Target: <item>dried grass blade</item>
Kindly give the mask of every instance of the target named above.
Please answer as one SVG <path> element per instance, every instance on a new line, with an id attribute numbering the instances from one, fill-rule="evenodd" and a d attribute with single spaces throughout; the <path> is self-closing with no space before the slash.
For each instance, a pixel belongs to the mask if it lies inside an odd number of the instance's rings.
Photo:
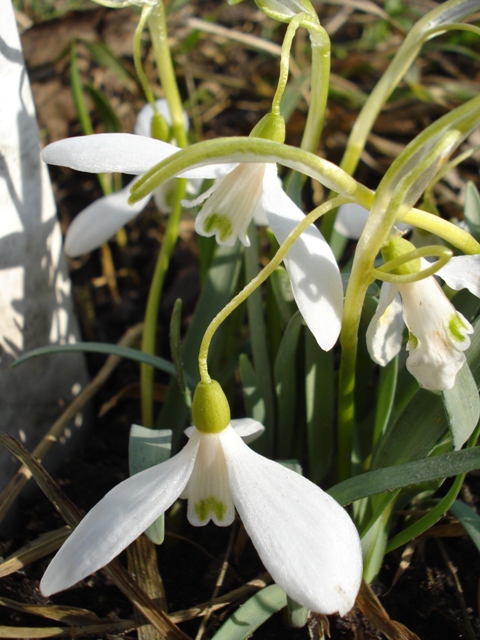
<path id="1" fill-rule="evenodd" d="M 63 543 L 71 532 L 70 528 L 62 527 L 63 528 L 48 532 L 40 536 L 34 541 L 21 548 L 0 564 L 0 578 L 7 576 L 15 572 L 20 570 L 32 562 L 37 560 L 57 550 Z"/>
<path id="2" fill-rule="evenodd" d="M 118 561 L 114 560 L 103 570 L 115 584 L 133 604 L 156 629 L 163 633 L 166 640 L 184 640 L 189 639 L 148 596 L 136 583 Z M 0 434 L 0 443 L 23 463 L 28 469 L 39 486 L 67 523 L 74 528 L 82 518 L 81 512 L 63 493 L 53 479 L 31 454 L 18 442 L 10 436 Z"/>

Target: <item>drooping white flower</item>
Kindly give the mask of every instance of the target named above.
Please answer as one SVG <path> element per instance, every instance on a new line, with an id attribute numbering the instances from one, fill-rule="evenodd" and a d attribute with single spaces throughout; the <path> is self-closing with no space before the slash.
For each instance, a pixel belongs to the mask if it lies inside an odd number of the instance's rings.
<path id="1" fill-rule="evenodd" d="M 236 508 L 262 561 L 276 583 L 295 601 L 317 612 L 345 614 L 353 605 L 361 582 L 362 560 L 359 537 L 355 527 L 344 509 L 321 489 L 300 475 L 252 451 L 236 432 L 248 437 L 264 427 L 253 419 L 235 421 L 218 431 L 216 426 L 213 433 L 193 428 L 189 430 L 189 441 L 182 451 L 169 460 L 130 477 L 112 490 L 91 510 L 63 545 L 46 571 L 40 586 L 42 593 L 47 596 L 69 587 L 106 565 L 133 541 L 180 497 L 188 499 L 187 518 L 195 527 L 212 521 L 221 527 L 233 523 Z"/>
<path id="2" fill-rule="evenodd" d="M 431 390 L 445 391 L 453 387 L 456 375 L 465 362 L 465 350 L 471 345 L 469 336 L 473 331 L 472 326 L 461 313 L 456 310 L 439 285 L 433 275 L 422 280 L 407 284 L 383 283 L 377 310 L 368 328 L 366 336 L 368 349 L 372 359 L 383 367 L 401 350 L 404 322 L 409 331 L 407 368 L 416 379 L 421 387 Z M 480 297 L 480 255 L 454 257 L 436 273 L 454 290 L 468 288 L 475 296 Z M 425 269 L 430 264 L 422 258 L 420 268 Z"/>
<path id="3" fill-rule="evenodd" d="M 204 165 L 181 173 L 179 177 L 194 179 L 220 178 L 204 197 L 208 198 L 197 217 L 196 228 L 201 235 L 215 235 L 218 243 L 231 245 L 238 238 L 248 245 L 246 230 L 253 217 L 260 222 L 267 221 L 280 243 L 284 241 L 290 231 L 304 218 L 304 214 L 284 192 L 274 163 L 226 163 L 211 165 L 207 159 Z M 343 291 L 340 273 L 334 256 L 328 244 L 315 226 L 311 225 L 295 242 L 285 260 L 298 308 L 321 348 L 328 350 L 334 346 L 340 332 L 343 301 Z M 159 140 L 128 134 L 100 134 L 62 140 L 48 145 L 41 154 L 45 162 L 93 173 L 121 172 L 140 175 L 164 159 L 177 152 L 177 147 Z M 90 207 L 75 219 L 67 235 L 66 246 L 69 253 L 77 255 L 99 246 L 145 206 L 147 198 L 131 207 L 125 200 L 125 191 L 114 195 L 116 208 L 94 203 L 91 207 L 100 207 L 95 211 Z"/>
<path id="4" fill-rule="evenodd" d="M 150 195 L 130 206 L 128 200 L 134 180 L 118 192 L 99 198 L 79 213 L 74 219 L 68 229 L 65 238 L 64 249 L 66 254 L 71 257 L 75 257 L 91 251 L 110 239 L 118 230 L 137 215 L 142 212 L 152 197 Z M 149 138 L 151 134 L 151 125 L 154 114 L 153 108 L 148 102 L 139 112 L 134 129 L 134 134 Z M 167 181 L 153 192 L 155 203 L 158 209 L 166 213 L 170 212 L 169 197 L 172 188 L 171 181 Z M 167 125 L 171 125 L 172 121 L 167 101 L 159 98 L 156 102 L 157 112 L 164 120 Z M 186 191 L 192 195 L 198 193 L 199 181 L 188 181 Z M 185 112 L 184 117 L 184 124 L 188 131 L 188 118 Z"/>

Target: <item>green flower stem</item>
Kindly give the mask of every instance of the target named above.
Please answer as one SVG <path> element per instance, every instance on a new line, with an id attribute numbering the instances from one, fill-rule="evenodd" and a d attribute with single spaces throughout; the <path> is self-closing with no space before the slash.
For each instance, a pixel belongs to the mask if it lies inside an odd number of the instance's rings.
<path id="1" fill-rule="evenodd" d="M 370 132 L 378 115 L 395 88 L 408 70 L 420 51 L 423 43 L 433 35 L 444 31 L 449 24 L 442 24 L 442 14 L 446 16 L 453 8 L 462 6 L 461 0 L 452 0 L 448 2 L 444 2 L 424 16 L 411 28 L 403 43 L 385 72 L 366 101 L 351 131 L 340 167 L 350 175 L 354 173 Z M 473 10 L 467 7 L 467 3 L 463 3 L 466 8 L 455 17 L 460 20 Z M 438 26 L 432 28 L 436 22 Z"/>
<path id="2" fill-rule="evenodd" d="M 172 119 L 172 133 L 178 145 L 182 147 L 188 145 L 183 116 L 183 109 L 174 72 L 168 41 L 168 36 L 163 3 L 159 0 L 154 7 L 143 8 L 139 26 L 135 36 L 135 64 L 143 87 L 148 83 L 141 67 L 140 52 L 140 39 L 144 24 L 148 20 L 160 82 L 166 97 Z M 186 193 L 186 180 L 177 180 L 173 208 L 169 217 L 148 297 L 142 342 L 142 351 L 149 354 L 155 354 L 156 330 L 159 304 L 165 277 L 178 236 L 178 230 L 182 212 L 181 202 Z M 153 428 L 154 373 L 153 368 L 147 365 L 141 365 L 141 399 L 142 421 L 144 426 Z M 149 93 L 147 88 L 146 95 L 150 102 Z"/>
<path id="3" fill-rule="evenodd" d="M 331 48 L 328 34 L 319 24 L 315 30 L 310 30 L 310 35 L 312 50 L 311 93 L 311 98 L 305 128 L 300 147 L 304 150 L 314 153 L 317 152 L 319 142 L 323 126 L 329 90 L 330 66 L 330 52 Z"/>
<path id="4" fill-rule="evenodd" d="M 144 321 L 144 328 L 141 347 L 143 353 L 155 355 L 157 321 L 158 315 L 159 303 L 166 275 L 172 254 L 178 238 L 178 230 L 183 208 L 181 202 L 185 196 L 186 188 L 186 179 L 178 179 L 176 188 L 174 204 L 168 220 L 149 292 Z M 141 400 L 142 422 L 143 426 L 153 428 L 154 424 L 153 408 L 154 404 L 154 369 L 149 365 L 141 364 Z"/>
<path id="5" fill-rule="evenodd" d="M 290 233 L 275 255 L 265 268 L 242 289 L 215 317 L 207 328 L 204 335 L 200 346 L 199 355 L 199 369 L 201 380 L 205 383 L 209 383 L 211 380 L 208 370 L 208 353 L 211 342 L 215 332 L 226 318 L 256 290 L 272 273 L 280 264 L 294 243 L 303 232 L 315 221 L 334 207 L 336 207 L 351 201 L 349 197 L 342 197 L 340 196 L 321 205 L 308 214 Z"/>
<path id="6" fill-rule="evenodd" d="M 134 64 L 137 77 L 141 85 L 147 100 L 154 110 L 154 113 L 157 113 L 155 99 L 148 80 L 144 71 L 141 56 L 141 39 L 144 28 L 147 21 L 150 16 L 152 9 L 151 5 L 146 4 L 142 8 L 141 16 L 134 35 L 133 48 L 133 52 Z"/>
<path id="7" fill-rule="evenodd" d="M 297 14 L 289 24 L 286 31 L 282 45 L 281 50 L 279 77 L 277 88 L 272 103 L 271 112 L 275 115 L 280 115 L 280 104 L 284 93 L 288 78 L 289 72 L 289 68 L 290 54 L 292 42 L 296 32 L 299 27 L 302 20 L 303 14 Z"/>
<path id="8" fill-rule="evenodd" d="M 330 67 L 330 42 L 326 32 L 312 16 L 306 13 L 299 13 L 289 22 L 282 45 L 278 86 L 272 102 L 272 114 L 280 115 L 280 105 L 288 79 L 290 53 L 293 39 L 298 28 L 303 27 L 309 31 L 312 44 L 312 75 L 311 102 L 308 113 L 307 122 L 301 148 L 312 152 L 316 151 L 320 134 L 322 129 L 328 91 L 328 83 Z"/>
<path id="9" fill-rule="evenodd" d="M 441 238 L 464 253 L 472 255 L 480 253 L 480 244 L 466 231 L 448 221 L 437 216 L 418 209 L 411 209 L 408 214 L 402 216 L 402 222 L 415 226 L 433 234 Z"/>
<path id="10" fill-rule="evenodd" d="M 183 107 L 179 92 L 168 42 L 168 35 L 163 2 L 159 1 L 152 9 L 149 20 L 149 24 L 158 72 L 161 84 L 168 104 L 172 119 L 172 132 L 179 147 L 183 147 L 187 146 L 187 138 L 183 120 Z"/>
<path id="11" fill-rule="evenodd" d="M 411 251 L 387 262 L 379 268 L 373 268 L 371 272 L 373 278 L 396 284 L 406 284 L 419 281 L 428 277 L 434 274 L 441 268 L 447 264 L 453 254 L 448 248 L 437 245 L 432 245 Z M 399 275 L 391 273 L 392 270 L 419 258 L 428 257 L 437 257 L 438 259 L 435 263 L 426 268 L 415 273 Z"/>
<path id="12" fill-rule="evenodd" d="M 291 146 L 265 139 L 250 137 L 230 137 L 204 141 L 190 146 L 167 158 L 145 173 L 132 187 L 129 201 L 133 203 L 143 198 L 165 181 L 180 174 L 188 169 L 219 163 L 270 163 L 275 162 L 300 172 L 322 183 L 325 187 L 345 196 L 367 208 L 372 208 L 373 192 L 358 182 L 334 164 L 313 154 Z"/>

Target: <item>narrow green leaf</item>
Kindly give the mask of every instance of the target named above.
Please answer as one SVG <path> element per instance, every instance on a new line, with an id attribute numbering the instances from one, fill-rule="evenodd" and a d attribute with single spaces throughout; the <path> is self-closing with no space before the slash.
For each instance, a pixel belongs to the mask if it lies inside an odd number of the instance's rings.
<path id="1" fill-rule="evenodd" d="M 251 362 L 245 354 L 241 354 L 239 360 L 240 375 L 242 384 L 243 397 L 246 415 L 255 419 L 264 424 L 265 414 L 265 401 L 259 390 L 258 385 L 257 376 Z"/>
<path id="2" fill-rule="evenodd" d="M 296 310 L 296 305 L 294 301 L 292 288 L 290 279 L 286 270 L 284 267 L 280 266 L 274 271 L 270 277 L 270 281 L 275 297 L 279 312 L 284 323 L 286 324 L 290 321 Z"/>
<path id="3" fill-rule="evenodd" d="M 211 640 L 244 640 L 249 637 L 252 633 L 274 614 L 286 606 L 287 602 L 285 593 L 276 585 L 269 585 L 250 598 L 229 618 L 225 622 L 215 634 Z"/>
<path id="4" fill-rule="evenodd" d="M 99 353 L 107 355 L 112 355 L 133 360 L 138 362 L 147 364 L 172 375 L 176 373 L 174 365 L 170 362 L 160 357 L 146 354 L 137 349 L 105 343 L 79 342 L 75 343 L 62 345 L 51 345 L 39 348 L 28 352 L 19 357 L 11 366 L 14 368 L 32 358 L 59 353 L 80 352 L 95 353 Z M 195 382 L 192 377 L 187 375 L 186 380 L 190 387 L 193 389 Z"/>
<path id="5" fill-rule="evenodd" d="M 343 506 L 365 497 L 410 486 L 443 479 L 480 468 L 480 446 L 443 454 L 434 457 L 383 468 L 356 476 L 336 485 L 327 491 Z"/>
<path id="6" fill-rule="evenodd" d="M 190 390 L 185 383 L 185 374 L 181 350 L 181 339 L 180 335 L 181 327 L 182 305 L 182 300 L 178 298 L 175 302 L 170 323 L 170 349 L 177 376 L 177 381 L 185 403 L 187 407 L 191 407 L 191 403 L 192 399 Z"/>
<path id="7" fill-rule="evenodd" d="M 131 425 L 129 440 L 129 468 L 131 476 L 144 470 L 161 463 L 167 460 L 171 454 L 172 430 L 159 430 L 147 428 L 139 425 Z M 163 543 L 165 535 L 164 520 L 164 513 L 151 524 L 145 532 L 147 536 L 153 543 L 158 545 Z"/>
<path id="8" fill-rule="evenodd" d="M 264 424 L 266 428 L 265 441 L 267 448 L 266 454 L 271 456 L 273 452 L 274 422 L 275 418 L 274 407 L 274 393 L 268 346 L 268 335 L 265 322 L 265 315 L 262 294 L 260 287 L 250 295 L 246 302 L 250 334 L 250 338 L 254 369 L 257 377 L 257 388 L 264 400 L 265 406 L 265 419 Z M 258 234 L 252 222 L 249 232 L 249 236 L 251 244 L 244 253 L 245 269 L 245 278 L 247 283 L 257 276 L 260 270 Z"/>
<path id="9" fill-rule="evenodd" d="M 277 448 L 277 458 L 287 458 L 291 453 L 296 423 L 295 414 L 296 416 L 297 376 L 295 363 L 297 350 L 303 319 L 298 311 L 292 318 L 285 331 L 277 356 L 274 367 L 274 376 L 277 401 L 277 436 L 276 440 Z"/>
<path id="10" fill-rule="evenodd" d="M 450 506 L 450 511 L 458 520 L 470 537 L 480 553 L 480 516 L 470 507 L 461 501 L 457 500 Z"/>
<path id="11" fill-rule="evenodd" d="M 130 73 L 120 59 L 115 56 L 106 44 L 100 41 L 94 42 L 88 42 L 82 40 L 82 44 L 86 47 L 94 61 L 100 66 L 110 70 L 116 75 L 124 87 L 131 89 L 132 84 L 135 80 L 134 76 Z"/>
<path id="12" fill-rule="evenodd" d="M 94 132 L 92 123 L 90 117 L 88 107 L 86 103 L 81 79 L 78 67 L 77 59 L 76 42 L 73 40 L 70 49 L 70 82 L 73 100 L 83 133 L 86 135 L 90 135 Z"/>
<path id="13" fill-rule="evenodd" d="M 480 400 L 476 383 L 471 372 L 467 362 L 465 362 L 463 366 L 457 374 L 453 388 L 442 393 L 443 401 L 448 422 L 449 429 L 451 434 L 455 450 L 459 450 L 468 439 L 477 425 L 480 414 Z"/>
<path id="14" fill-rule="evenodd" d="M 328 471 L 332 461 L 334 442 L 334 404 L 335 400 L 334 387 L 334 357 L 333 350 L 326 352 L 321 349 L 310 331 L 306 327 L 305 334 L 305 398 L 308 460 L 309 464 L 309 476 L 312 481 L 318 484 L 322 481 Z"/>
<path id="15" fill-rule="evenodd" d="M 380 369 L 375 420 L 374 433 L 374 444 L 380 439 L 385 432 L 391 415 L 395 396 L 398 368 L 398 357 L 395 357 L 387 366 Z"/>
<path id="16" fill-rule="evenodd" d="M 466 189 L 465 200 L 464 217 L 469 231 L 477 241 L 480 239 L 480 195 L 477 188 L 473 182 L 468 182 Z"/>
<path id="17" fill-rule="evenodd" d="M 122 131 L 121 123 L 108 99 L 106 95 L 102 93 L 91 84 L 86 82 L 85 87 L 89 94 L 94 104 L 103 126 L 104 131 L 108 133 L 116 133 Z"/>

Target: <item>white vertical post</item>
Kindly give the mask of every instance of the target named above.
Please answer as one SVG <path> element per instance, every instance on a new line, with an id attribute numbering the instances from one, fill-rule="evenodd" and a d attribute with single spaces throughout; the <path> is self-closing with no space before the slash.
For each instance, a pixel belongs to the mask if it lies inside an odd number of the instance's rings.
<path id="1" fill-rule="evenodd" d="M 11 1 L 0 0 L 0 430 L 12 434 L 31 450 L 46 432 L 62 410 L 84 386 L 87 377 L 82 354 L 53 355 L 30 361 L 11 371 L 10 365 L 21 353 L 52 343 L 68 343 L 76 340 L 78 330 L 72 311 L 69 279 L 62 253 L 62 240 L 47 168 L 40 159 L 40 146 L 34 106 Z M 0 447 L 0 490 L 11 477 L 17 463 Z M 80 416 L 67 432 L 65 440 L 70 439 L 83 420 Z M 65 447 L 55 447 L 53 457 L 61 455 Z"/>

